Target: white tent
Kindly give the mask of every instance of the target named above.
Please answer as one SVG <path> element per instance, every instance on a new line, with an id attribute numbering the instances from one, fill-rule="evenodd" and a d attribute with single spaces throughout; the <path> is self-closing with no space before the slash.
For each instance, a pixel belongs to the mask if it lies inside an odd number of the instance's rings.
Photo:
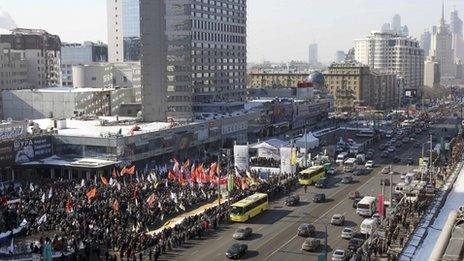
<path id="1" fill-rule="evenodd" d="M 319 146 L 319 140 L 320 139 L 316 138 L 311 132 L 304 135 L 300 138 L 295 141 L 295 143 L 296 147 L 301 148 L 309 149 L 313 149 Z"/>
<path id="2" fill-rule="evenodd" d="M 271 139 L 266 141 L 265 141 L 252 146 L 253 149 L 257 149 L 258 153 L 258 157 L 280 159 L 280 148 L 287 145 L 289 143 L 288 142 L 277 139 Z"/>

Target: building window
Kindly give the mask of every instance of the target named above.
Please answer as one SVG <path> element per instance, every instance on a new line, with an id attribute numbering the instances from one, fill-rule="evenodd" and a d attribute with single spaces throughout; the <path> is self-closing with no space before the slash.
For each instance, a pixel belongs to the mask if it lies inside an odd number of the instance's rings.
<path id="1" fill-rule="evenodd" d="M 92 77 L 92 81 L 96 81 L 96 77 Z"/>

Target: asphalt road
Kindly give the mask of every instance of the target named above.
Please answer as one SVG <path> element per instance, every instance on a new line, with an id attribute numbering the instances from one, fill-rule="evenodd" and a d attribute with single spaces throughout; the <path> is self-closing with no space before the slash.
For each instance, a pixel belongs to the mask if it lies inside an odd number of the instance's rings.
<path id="1" fill-rule="evenodd" d="M 393 156 L 398 156 L 402 159 L 413 158 L 416 163 L 421 151 L 421 146 L 415 148 L 411 143 L 403 144 L 390 158 L 384 159 L 380 158 L 379 144 L 387 142 L 383 139 L 380 143 L 374 144 L 372 148 L 377 152 L 375 159 L 377 166 L 371 173 L 363 176 L 357 177 L 355 182 L 351 184 L 343 184 L 339 182 L 344 173 L 330 178 L 330 187 L 325 189 L 319 189 L 310 186 L 305 194 L 302 187 L 292 193 L 300 195 L 301 203 L 295 207 L 288 207 L 284 205 L 283 199 L 276 201 L 270 202 L 270 209 L 247 222 L 246 225 L 251 227 L 254 233 L 250 239 L 242 241 L 248 245 L 249 251 L 243 259 L 254 260 L 317 260 L 317 256 L 323 253 L 312 253 L 301 251 L 301 246 L 304 240 L 296 234 L 298 226 L 302 223 L 312 223 L 316 228 L 316 237 L 320 238 L 322 244 L 325 240 L 324 225 L 327 224 L 328 246 L 328 255 L 330 261 L 332 251 L 338 248 L 347 250 L 348 242 L 340 237 L 342 229 L 346 226 L 358 228 L 363 218 L 356 214 L 348 195 L 350 191 L 357 190 L 364 196 L 368 195 L 377 196 L 381 190 L 380 179 L 390 177 L 380 173 L 383 167 L 392 163 Z M 191 241 L 161 257 L 161 260 L 225 260 L 225 252 L 229 246 L 237 241 L 232 238 L 235 229 L 244 224 L 231 223 L 221 225 L 221 229 L 217 232 L 213 232 L 206 239 Z M 432 127 L 440 136 L 442 128 L 447 127 L 450 132 L 443 132 L 443 136 L 449 136 L 457 119 L 445 118 Z M 337 213 L 344 214 L 346 219 L 344 226 L 333 226 L 329 224 L 331 216 Z M 313 194 L 319 192 L 325 193 L 328 200 L 324 203 L 313 203 L 311 199 Z M 405 172 L 418 166 L 408 166 L 403 163 L 392 164 L 394 171 Z M 419 143 L 428 141 L 427 131 L 416 137 Z M 393 175 L 393 184 L 399 183 L 400 175 Z M 388 200 L 390 187 L 385 186 L 385 200 Z"/>

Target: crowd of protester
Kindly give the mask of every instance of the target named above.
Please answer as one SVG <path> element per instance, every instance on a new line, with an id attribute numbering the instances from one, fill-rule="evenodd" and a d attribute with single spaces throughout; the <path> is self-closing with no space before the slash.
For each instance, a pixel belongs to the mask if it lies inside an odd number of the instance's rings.
<path id="1" fill-rule="evenodd" d="M 172 177 L 174 172 L 170 170 L 162 173 L 148 172 L 126 175 L 114 175 L 110 177 L 99 177 L 92 180 L 64 180 L 46 184 L 31 184 L 3 190 L 0 208 L 0 232 L 6 232 L 23 225 L 26 237 L 53 235 L 48 238 L 42 237 L 39 244 L 31 244 L 25 252 L 30 253 L 43 253 L 46 245 L 53 245 L 53 251 L 67 251 L 81 254 L 84 261 L 91 255 L 106 255 L 109 260 L 117 256 L 135 258 L 141 255 L 150 256 L 155 260 L 162 254 L 190 239 L 201 237 L 205 230 L 219 226 L 220 221 L 228 217 L 228 204 L 207 209 L 204 213 L 186 218 L 179 224 L 171 228 L 169 227 L 156 234 L 148 232 L 160 227 L 166 220 L 217 198 L 217 185 L 212 177 L 207 183 L 199 182 L 201 178 L 193 179 L 193 170 L 189 175 L 181 174 L 182 178 Z M 240 174 L 235 175 L 235 187 L 230 193 L 229 201 L 237 201 L 256 191 L 269 193 L 271 198 L 296 185 L 295 176 L 284 174 L 272 177 L 265 181 L 256 179 L 253 174 L 243 175 L 242 180 L 236 180 Z M 207 168 L 204 175 L 212 174 Z"/>

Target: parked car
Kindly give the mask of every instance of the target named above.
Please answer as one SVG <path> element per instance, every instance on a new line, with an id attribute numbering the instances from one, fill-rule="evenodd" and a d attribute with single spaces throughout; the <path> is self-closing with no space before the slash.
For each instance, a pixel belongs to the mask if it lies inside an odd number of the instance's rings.
<path id="1" fill-rule="evenodd" d="M 313 198 L 313 202 L 316 203 L 321 203 L 325 202 L 326 198 L 325 194 L 323 193 L 318 193 L 314 194 Z"/>
<path id="2" fill-rule="evenodd" d="M 227 258 L 232 259 L 237 259 L 243 256 L 247 253 L 248 247 L 246 244 L 236 243 L 229 247 L 225 254 Z"/>
<path id="3" fill-rule="evenodd" d="M 321 243 L 319 239 L 315 238 L 306 238 L 302 245 L 301 249 L 307 251 L 313 252 L 318 251 L 321 245 Z"/>
<path id="4" fill-rule="evenodd" d="M 353 199 L 352 207 L 355 209 L 357 208 L 357 203 L 362 199 L 360 198 L 357 198 Z"/>
<path id="5" fill-rule="evenodd" d="M 313 225 L 306 223 L 300 224 L 297 231 L 298 236 L 307 237 L 313 236 L 315 232 L 315 227 Z"/>
<path id="6" fill-rule="evenodd" d="M 327 176 L 328 175 L 332 175 L 332 176 L 337 174 L 337 170 L 333 168 L 332 168 L 326 171 Z"/>
<path id="7" fill-rule="evenodd" d="M 353 229 L 349 227 L 345 227 L 342 231 L 341 236 L 342 238 L 347 239 L 351 239 L 353 235 Z"/>
<path id="8" fill-rule="evenodd" d="M 344 224 L 345 220 L 345 216 L 342 214 L 334 214 L 331 219 L 331 223 L 332 225 L 336 225 L 340 226 Z"/>
<path id="9" fill-rule="evenodd" d="M 388 152 L 391 153 L 392 153 L 396 151 L 395 147 L 392 146 L 388 148 Z"/>
<path id="10" fill-rule="evenodd" d="M 239 227 L 235 232 L 233 235 L 233 238 L 239 240 L 241 240 L 246 239 L 252 235 L 252 228 L 250 227 Z"/>
<path id="11" fill-rule="evenodd" d="M 381 172 L 383 174 L 389 174 L 391 170 L 391 167 L 389 166 L 387 166 L 383 168 Z"/>
<path id="12" fill-rule="evenodd" d="M 333 252 L 332 257 L 332 261 L 345 261 L 347 257 L 347 254 L 345 250 L 339 249 L 335 249 Z"/>
<path id="13" fill-rule="evenodd" d="M 341 183 L 345 184 L 349 184 L 353 182 L 353 177 L 351 176 L 344 176 L 341 181 Z"/>
<path id="14" fill-rule="evenodd" d="M 294 206 L 298 205 L 300 201 L 300 197 L 297 195 L 291 195 L 287 197 L 285 201 L 285 205 L 290 206 Z"/>

